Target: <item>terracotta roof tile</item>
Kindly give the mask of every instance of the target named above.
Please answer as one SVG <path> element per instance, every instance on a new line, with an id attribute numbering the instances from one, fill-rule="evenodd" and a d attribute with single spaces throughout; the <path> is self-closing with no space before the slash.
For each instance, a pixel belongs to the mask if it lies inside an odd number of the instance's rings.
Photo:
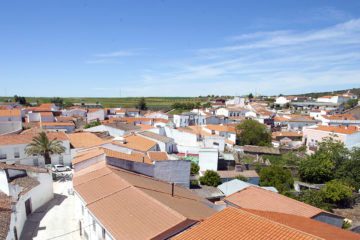
<path id="1" fill-rule="evenodd" d="M 315 236 L 289 227 L 245 211 L 241 209 L 232 207 L 227 207 L 189 230 L 171 239 L 177 240 L 194 239 L 192 240 L 225 239 L 242 239 L 277 240 L 284 239 L 288 240 L 295 239 L 299 240 L 302 239 L 322 239 Z"/>
<path id="2" fill-rule="evenodd" d="M 77 133 L 71 133 L 67 134 L 70 140 L 70 144 L 75 148 L 93 147 L 96 146 L 101 145 L 105 143 L 104 140 L 94 134 L 90 132 L 79 132 Z"/>
<path id="3" fill-rule="evenodd" d="M 169 160 L 168 157 L 167 153 L 165 152 L 148 152 L 149 157 L 151 161 L 164 161 Z"/>
<path id="4" fill-rule="evenodd" d="M 5 110 L 0 110 L 0 116 L 4 117 L 4 116 L 6 117 L 21 116 L 21 111 L 18 109 L 7 109 Z"/>
<path id="5" fill-rule="evenodd" d="M 43 103 L 45 104 L 40 104 L 40 106 L 38 107 L 43 108 L 50 108 L 56 105 L 53 103 Z"/>
<path id="6" fill-rule="evenodd" d="M 143 132 L 138 133 L 143 136 L 157 140 L 161 142 L 168 143 L 174 141 L 174 139 L 164 136 L 161 135 L 156 133 L 145 131 Z"/>
<path id="7" fill-rule="evenodd" d="M 42 121 L 41 126 L 74 126 L 76 125 L 72 122 L 43 122 Z"/>
<path id="8" fill-rule="evenodd" d="M 276 222 L 286 225 L 290 227 L 328 240 L 336 240 L 340 239 L 345 240 L 360 239 L 360 235 L 350 231 L 346 230 L 315 220 L 299 216 L 292 215 L 288 214 L 264 211 L 255 210 L 247 209 L 242 209 L 246 211 Z"/>
<path id="9" fill-rule="evenodd" d="M 18 194 L 22 195 L 26 193 L 35 187 L 41 184 L 40 183 L 38 180 L 37 180 L 31 177 L 27 176 L 23 177 L 19 177 L 11 181 L 11 184 L 20 186 L 21 188 L 22 186 L 22 191 Z"/>
<path id="10" fill-rule="evenodd" d="M 132 135 L 122 136 L 126 139 L 126 143 L 123 143 L 115 140 L 111 142 L 113 143 L 120 146 L 122 146 L 131 149 L 140 151 L 144 152 L 148 151 L 156 145 L 157 145 L 157 143 L 144 137 L 142 137 L 138 135 L 134 135 L 130 134 Z"/>
<path id="11" fill-rule="evenodd" d="M 14 134 L 4 135 L 0 136 L 0 145 L 4 145 L 23 144 L 27 144 L 32 142 L 34 136 L 39 136 L 39 134 L 37 133 L 27 133 L 25 134 Z M 61 132 L 48 132 L 50 133 L 46 133 L 46 134 L 50 141 L 56 138 L 58 141 L 62 141 L 69 140 L 65 133 Z"/>
<path id="12" fill-rule="evenodd" d="M 78 152 L 74 157 L 72 161 L 72 164 L 75 165 L 79 163 L 83 162 L 92 158 L 105 154 L 103 149 L 101 148 L 95 148 L 90 150 L 82 151 Z"/>
<path id="13" fill-rule="evenodd" d="M 139 162 L 143 162 L 149 164 L 153 164 L 152 162 L 147 155 L 141 153 L 135 152 L 134 151 L 130 154 L 123 153 L 121 152 L 115 151 L 105 148 L 103 148 L 104 152 L 105 152 L 107 157 L 109 157 L 121 159 L 129 161 Z"/>
<path id="14" fill-rule="evenodd" d="M 184 228 L 190 226 L 196 221 L 207 218 L 216 211 L 199 201 L 208 201 L 200 198 L 187 189 L 175 185 L 174 192 L 174 196 L 171 196 L 171 184 L 149 177 L 124 170 L 115 167 L 100 165 L 100 162 L 97 169 L 91 167 L 93 171 L 82 174 L 88 169 L 81 170 L 74 175 L 74 189 L 86 202 L 86 206 L 110 233 L 116 239 L 152 239 L 161 236 L 161 239 L 168 237 L 180 230 L 179 227 Z"/>
<path id="15" fill-rule="evenodd" d="M 277 212 L 291 214 L 305 217 L 310 218 L 324 212 L 323 210 L 304 203 L 284 196 L 280 194 L 257 187 L 250 186 L 241 190 L 226 197 L 225 200 L 234 204 L 242 208 L 246 208 L 251 209 Z"/>
<path id="16" fill-rule="evenodd" d="M 345 134 L 353 134 L 357 132 L 359 132 L 359 127 L 355 126 L 317 126 L 316 128 L 312 128 L 310 129 L 316 130 L 330 132 Z"/>

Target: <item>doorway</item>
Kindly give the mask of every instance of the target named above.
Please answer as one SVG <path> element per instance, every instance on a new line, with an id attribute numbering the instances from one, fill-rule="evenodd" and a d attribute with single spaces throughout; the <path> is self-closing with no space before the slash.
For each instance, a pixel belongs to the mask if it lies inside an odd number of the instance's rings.
<path id="1" fill-rule="evenodd" d="M 26 212 L 26 216 L 30 215 L 32 211 L 31 202 L 31 198 L 30 198 L 26 200 L 25 203 Z"/>

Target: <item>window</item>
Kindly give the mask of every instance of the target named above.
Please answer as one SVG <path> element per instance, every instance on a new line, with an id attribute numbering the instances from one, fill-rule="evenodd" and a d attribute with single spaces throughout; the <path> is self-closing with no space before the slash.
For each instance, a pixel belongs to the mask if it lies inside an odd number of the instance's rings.
<path id="1" fill-rule="evenodd" d="M 0 161 L 2 159 L 6 159 L 7 157 L 7 155 L 2 153 L 0 150 Z"/>
<path id="2" fill-rule="evenodd" d="M 104 240 L 106 236 L 105 232 L 105 229 L 103 227 L 102 230 L 102 237 Z"/>
<path id="3" fill-rule="evenodd" d="M 213 142 L 214 147 L 215 146 L 219 146 L 219 143 L 215 142 Z"/>
<path id="4" fill-rule="evenodd" d="M 19 148 L 15 148 L 14 151 L 14 158 L 20 158 Z"/>
<path id="5" fill-rule="evenodd" d="M 61 155 L 59 155 L 59 164 L 64 165 L 64 163 L 63 156 Z"/>

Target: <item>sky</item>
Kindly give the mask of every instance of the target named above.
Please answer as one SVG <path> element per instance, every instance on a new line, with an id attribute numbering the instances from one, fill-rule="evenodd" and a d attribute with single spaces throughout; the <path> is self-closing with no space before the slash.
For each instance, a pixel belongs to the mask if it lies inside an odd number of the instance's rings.
<path id="1" fill-rule="evenodd" d="M 44 1 L 15 0 L 0 2 L 0 96 L 12 96 L 16 94 L 23 96 L 97 97 L 162 96 L 239 95 L 253 93 L 266 95 L 295 94 L 355 88 L 360 88 L 360 1 L 279 0 L 247 1 L 158 0 L 100 1 L 60 0 Z"/>

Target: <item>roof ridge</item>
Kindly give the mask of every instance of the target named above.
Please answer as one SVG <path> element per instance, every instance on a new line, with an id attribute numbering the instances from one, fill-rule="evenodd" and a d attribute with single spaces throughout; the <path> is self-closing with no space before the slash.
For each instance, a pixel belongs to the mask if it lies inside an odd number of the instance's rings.
<path id="1" fill-rule="evenodd" d="M 242 210 L 247 208 L 233 207 L 231 208 L 235 208 L 237 211 L 241 210 L 239 211 L 245 212 L 256 218 L 262 219 L 263 220 L 267 222 L 269 222 L 282 227 L 286 228 L 290 230 L 314 237 L 318 239 L 325 239 L 323 238 L 315 235 L 309 234 L 311 233 L 304 232 L 300 230 L 286 225 L 278 222 L 274 220 L 272 220 L 262 216 L 260 216 L 251 212 L 244 210 Z M 291 215 L 293 214 L 288 214 Z M 249 210 L 251 210 L 250 208 Z M 269 210 L 268 212 L 270 212 Z"/>
<path id="2" fill-rule="evenodd" d="M 108 175 L 112 173 L 113 172 L 107 172 L 109 173 L 105 173 L 101 175 L 94 178 L 92 178 L 87 181 L 77 184 L 74 185 L 73 183 L 73 187 L 82 185 L 89 182 L 102 177 Z M 87 174 L 97 171 L 101 170 L 102 168 L 106 168 L 106 166 L 103 167 L 99 169 L 95 169 L 97 170 L 91 171 L 89 172 L 84 174 L 84 175 Z M 84 176 L 82 175 L 78 177 Z"/>
<path id="3" fill-rule="evenodd" d="M 132 187 L 134 186 L 130 184 L 130 185 L 124 188 L 118 190 L 107 195 L 101 197 L 93 201 L 86 204 L 86 206 L 87 206 L 91 204 L 106 198 L 117 193 Z"/>

